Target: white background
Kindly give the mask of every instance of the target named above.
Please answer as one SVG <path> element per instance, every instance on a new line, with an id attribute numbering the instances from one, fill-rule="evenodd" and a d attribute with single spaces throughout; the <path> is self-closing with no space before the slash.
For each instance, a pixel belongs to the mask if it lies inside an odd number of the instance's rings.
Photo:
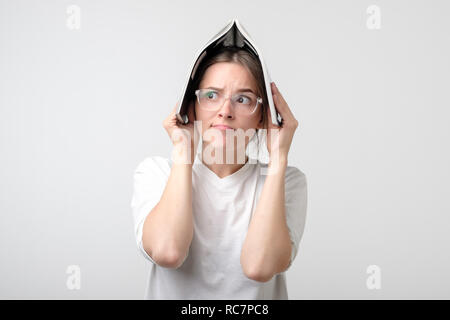
<path id="1" fill-rule="evenodd" d="M 150 265 L 136 249 L 130 205 L 133 172 L 139 162 L 151 155 L 170 156 L 171 143 L 161 124 L 178 99 L 190 65 L 200 47 L 232 18 L 238 18 L 262 50 L 271 75 L 300 123 L 289 154 L 289 164 L 301 169 L 308 178 L 308 207 L 306 227 L 296 260 L 287 274 L 289 299 L 450 299 L 450 237 L 449 146 L 450 6 L 448 1 L 143 1 L 12 1 L 0 0 L 0 299 L 142 299 Z M 66 269 L 69 265 L 79 265 L 81 269 L 81 290 L 68 290 Z M 381 290 L 368 290 L 366 268 L 372 264 L 381 267 Z M 73 30 L 67 27 L 67 7 L 73 4 L 81 8 L 81 29 Z M 369 5 L 377 5 L 381 11 L 381 29 L 371 30 L 366 26 Z"/>

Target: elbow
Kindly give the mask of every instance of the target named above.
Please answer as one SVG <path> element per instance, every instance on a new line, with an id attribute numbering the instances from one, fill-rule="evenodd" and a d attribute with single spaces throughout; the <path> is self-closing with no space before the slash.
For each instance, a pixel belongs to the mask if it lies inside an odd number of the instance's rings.
<path id="1" fill-rule="evenodd" d="M 158 256 L 157 260 L 154 261 L 163 267 L 168 268 L 174 269 L 178 268 L 183 264 L 184 260 L 184 256 L 175 251 L 170 251 L 165 253 Z"/>
<path id="2" fill-rule="evenodd" d="M 266 271 L 262 270 L 261 268 L 253 267 L 246 267 L 248 268 L 243 268 L 243 271 L 246 277 L 252 280 L 259 282 L 266 282 L 270 281 L 273 277 L 273 273 Z"/>
<path id="3" fill-rule="evenodd" d="M 147 253 L 151 256 L 155 263 L 162 267 L 174 269 L 178 268 L 182 265 L 184 261 L 186 256 L 181 254 L 178 250 L 165 250 L 160 252 L 154 251 L 156 252 L 153 252 L 147 248 L 144 248 Z"/>

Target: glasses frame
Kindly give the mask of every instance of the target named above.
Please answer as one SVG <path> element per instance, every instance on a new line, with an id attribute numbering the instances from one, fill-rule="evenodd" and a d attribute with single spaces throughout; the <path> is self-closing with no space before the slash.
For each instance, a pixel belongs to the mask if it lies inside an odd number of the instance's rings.
<path id="1" fill-rule="evenodd" d="M 249 114 L 247 115 L 249 116 L 253 115 L 255 111 L 256 111 L 260 103 L 261 105 L 263 100 L 262 98 L 255 95 L 256 97 L 256 104 L 253 111 Z M 199 89 L 195 90 L 195 94 L 197 98 L 199 105 L 201 105 L 199 94 L 201 90 L 212 90 L 214 89 L 202 88 L 204 89 Z M 222 102 L 218 108 L 217 110 L 219 110 L 221 106 L 222 107 L 226 100 L 230 99 L 238 93 L 234 94 L 227 97 L 224 97 Z M 234 107 L 233 103 L 231 101 L 231 105 Z M 252 94 L 254 95 L 253 92 Z"/>

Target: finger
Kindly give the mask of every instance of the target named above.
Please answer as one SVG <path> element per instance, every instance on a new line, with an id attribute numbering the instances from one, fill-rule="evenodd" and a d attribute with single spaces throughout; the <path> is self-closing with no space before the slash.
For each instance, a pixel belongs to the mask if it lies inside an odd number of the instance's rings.
<path id="1" fill-rule="evenodd" d="M 272 117 L 270 108 L 267 108 L 268 122 L 268 126 L 269 130 L 271 128 L 277 128 L 277 126 L 272 123 Z"/>
<path id="2" fill-rule="evenodd" d="M 173 117 L 175 114 L 177 109 L 178 103 L 178 101 L 174 106 L 171 112 L 170 113 L 169 117 L 172 118 L 173 118 Z"/>
<path id="3" fill-rule="evenodd" d="M 286 101 L 281 93 L 273 81 L 271 84 L 271 86 L 274 98 L 274 100 L 276 99 L 278 103 L 278 106 L 281 112 L 284 112 L 293 117 L 293 115 Z"/>
<path id="4" fill-rule="evenodd" d="M 175 117 L 176 107 L 177 109 L 177 105 L 176 103 L 174 107 L 168 116 L 162 121 L 163 126 L 165 127 L 170 126 L 176 121 Z"/>
<path id="5" fill-rule="evenodd" d="M 177 114 L 178 109 L 179 105 L 179 101 L 177 101 L 177 103 L 175 105 L 174 109 L 172 110 L 171 117 L 176 124 L 178 125 L 182 125 L 185 123 L 181 123 L 178 118 L 176 114 Z"/>
<path id="6" fill-rule="evenodd" d="M 281 93 L 276 86 L 274 82 L 271 83 L 272 88 L 273 98 L 277 108 L 279 111 L 282 117 L 285 121 L 288 120 L 295 120 L 295 118 L 287 103 Z"/>
<path id="7" fill-rule="evenodd" d="M 177 124 L 178 122 L 176 115 L 177 105 L 179 103 L 176 103 L 174 107 L 171 111 L 169 115 L 163 120 L 163 126 L 171 127 Z"/>

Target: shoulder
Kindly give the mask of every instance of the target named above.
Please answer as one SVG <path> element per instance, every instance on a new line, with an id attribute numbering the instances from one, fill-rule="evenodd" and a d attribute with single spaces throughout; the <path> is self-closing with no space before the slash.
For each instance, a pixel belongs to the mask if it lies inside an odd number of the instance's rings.
<path id="1" fill-rule="evenodd" d="M 287 185 L 289 181 L 290 182 L 304 184 L 306 185 L 306 176 L 304 172 L 297 167 L 295 166 L 288 166 L 286 169 L 285 177 L 286 183 Z"/>
<path id="2" fill-rule="evenodd" d="M 155 172 L 167 173 L 170 172 L 171 164 L 171 159 L 165 157 L 159 156 L 150 156 L 145 158 L 145 159 L 138 163 L 135 170 L 136 173 Z"/>
<path id="3" fill-rule="evenodd" d="M 287 166 L 285 172 L 285 181 L 286 185 L 297 184 L 305 184 L 306 186 L 306 177 L 305 173 L 296 166 Z M 263 174 L 268 171 L 268 165 L 267 163 L 259 163 L 261 174 L 263 178 L 264 181 L 267 176 L 267 174 Z"/>

